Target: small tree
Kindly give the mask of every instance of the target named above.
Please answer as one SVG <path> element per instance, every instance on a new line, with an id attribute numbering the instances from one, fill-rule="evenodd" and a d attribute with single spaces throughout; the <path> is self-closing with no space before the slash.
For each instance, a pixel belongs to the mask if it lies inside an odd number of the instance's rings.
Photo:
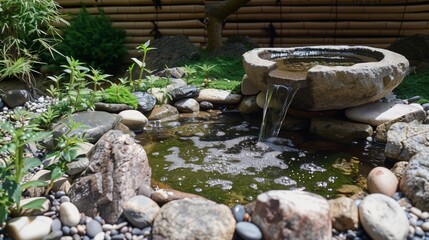
<path id="1" fill-rule="evenodd" d="M 208 44 L 207 49 L 210 51 L 214 49 L 218 48 L 222 46 L 222 27 L 225 20 L 228 16 L 232 14 L 236 11 L 241 7 L 247 4 L 251 0 L 224 0 L 223 2 L 207 5 L 205 11 L 205 15 L 208 20 L 207 24 L 207 28 Z"/>

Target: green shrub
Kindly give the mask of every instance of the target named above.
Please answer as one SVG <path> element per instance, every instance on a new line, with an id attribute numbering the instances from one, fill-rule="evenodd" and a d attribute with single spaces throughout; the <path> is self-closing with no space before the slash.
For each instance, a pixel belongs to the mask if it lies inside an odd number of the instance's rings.
<path id="1" fill-rule="evenodd" d="M 68 24 L 65 20 L 60 17 L 58 10 L 59 5 L 53 0 L 0 0 L 0 80 L 13 77 L 18 79 L 27 83 L 28 87 L 34 87 L 35 83 L 35 65 L 40 64 L 40 56 L 44 53 L 51 55 L 55 52 L 54 45 L 59 42 L 60 38 L 59 32 L 54 24 Z"/>
<path id="2" fill-rule="evenodd" d="M 132 106 L 136 110 L 138 106 L 138 102 L 137 97 L 132 94 L 125 86 L 116 84 L 112 84 L 111 86 L 104 91 L 104 102 L 109 103 L 121 103 L 126 104 Z"/>
<path id="3" fill-rule="evenodd" d="M 100 10 L 98 16 L 90 15 L 86 9 L 82 8 L 80 12 L 71 22 L 70 27 L 64 29 L 63 40 L 58 49 L 66 56 L 71 56 L 97 69 L 101 69 L 105 72 L 112 72 L 112 69 L 119 65 L 121 60 L 126 54 L 127 50 L 124 44 L 125 40 L 125 30 L 113 28 L 109 18 Z"/>

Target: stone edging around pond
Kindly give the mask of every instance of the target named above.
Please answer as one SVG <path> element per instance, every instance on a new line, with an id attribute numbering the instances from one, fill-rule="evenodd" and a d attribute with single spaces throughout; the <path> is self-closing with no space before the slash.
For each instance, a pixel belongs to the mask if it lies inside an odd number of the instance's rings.
<path id="1" fill-rule="evenodd" d="M 235 232 L 245 239 L 261 239 L 257 236 L 264 236 L 264 239 L 275 239 L 273 229 L 291 226 L 289 230 L 278 234 L 289 234 L 295 238 L 330 239 L 333 231 L 335 238 L 363 237 L 366 233 L 358 226 L 363 226 L 369 235 L 375 237 L 379 234 L 383 236 L 402 236 L 410 235 L 423 238 L 428 235 L 429 215 L 427 206 L 429 197 L 416 201 L 414 197 L 415 193 L 407 190 L 414 179 L 411 175 L 417 166 L 420 170 L 425 169 L 426 177 L 420 180 L 428 182 L 428 144 L 417 135 L 409 136 L 402 130 L 410 128 L 409 132 L 415 133 L 417 127 L 422 136 L 426 136 L 428 125 L 422 125 L 416 122 L 410 123 L 393 123 L 398 120 L 409 121 L 413 118 L 405 116 L 418 116 L 422 115 L 408 112 L 400 117 L 383 123 L 392 123 L 386 129 L 398 129 L 386 132 L 387 147 L 391 140 L 398 140 L 391 146 L 403 146 L 397 155 L 406 158 L 405 152 L 414 156 L 409 159 L 399 159 L 411 162 L 407 168 L 407 162 L 399 162 L 393 171 L 401 180 L 400 189 L 408 196 L 403 198 L 401 193 L 396 193 L 392 196 L 397 200 L 394 204 L 390 198 L 379 194 L 373 194 L 355 199 L 343 198 L 328 201 L 316 195 L 304 192 L 278 191 L 269 191 L 258 196 L 256 203 L 245 206 L 235 206 L 230 212 L 228 207 L 202 198 L 172 190 L 161 189 L 153 192 L 148 185 L 151 176 L 146 173 L 146 180 L 141 180 L 140 184 L 131 188 L 116 186 L 118 199 L 99 195 L 104 193 L 105 189 L 117 182 L 105 180 L 119 178 L 118 183 L 132 180 L 131 170 L 110 171 L 111 176 L 98 178 L 103 186 L 102 191 L 90 196 L 100 199 L 102 203 L 98 204 L 99 212 L 84 205 L 77 209 L 74 196 L 68 196 L 60 189 L 52 196 L 48 197 L 44 213 L 37 213 L 38 217 L 23 217 L 8 224 L 9 235 L 17 228 L 16 234 L 35 234 L 39 231 L 45 231 L 41 236 L 49 234 L 51 239 L 60 236 L 64 236 L 101 239 L 105 238 L 118 239 L 134 236 L 139 239 L 143 239 L 153 233 L 153 239 L 180 239 L 194 237 L 200 234 L 214 240 L 218 236 L 223 236 L 227 239 L 231 238 Z M 95 145 L 108 146 L 118 146 L 114 148 L 124 154 L 132 152 L 129 147 L 135 147 L 142 157 L 140 162 L 147 161 L 144 151 L 134 140 L 119 132 L 109 132 L 113 139 Z M 307 206 L 320 205 L 317 211 L 320 215 L 312 225 L 301 225 L 287 219 L 294 213 L 298 219 L 314 219 L 306 213 Z M 105 219 L 99 216 L 105 212 L 111 212 L 108 201 L 121 201 L 113 204 L 118 208 L 127 207 L 123 215 Z M 78 162 L 96 163 L 93 157 L 108 156 L 112 155 L 99 152 L 94 147 L 88 155 L 92 158 Z M 383 183 L 386 176 L 391 176 L 391 172 L 386 170 L 381 174 L 374 175 L 383 177 L 373 181 L 373 185 Z M 83 175 L 98 174 L 95 167 L 87 168 L 75 163 L 82 170 L 86 169 Z M 381 214 L 391 214 L 392 218 L 379 220 L 380 214 L 366 214 L 374 209 Z M 112 117 L 111 128 L 119 126 L 120 118 Z M 394 228 L 394 223 L 404 221 L 404 215 L 408 223 Z M 289 206 L 296 205 L 295 201 L 305 204 L 303 209 Z M 69 188 L 66 178 L 63 182 L 63 191 Z M 102 115 L 101 119 L 106 123 L 106 113 L 93 112 Z M 407 199 L 411 199 L 411 202 L 420 204 L 419 208 L 413 207 Z M 84 216 L 81 212 L 92 212 L 92 217 Z M 134 157 L 126 157 L 120 161 L 132 161 Z M 377 188 L 382 191 L 387 187 L 381 185 Z M 140 196 L 133 197 L 138 188 Z M 374 234 L 368 229 L 378 229 Z M 52 223 L 52 227 L 46 228 L 47 223 Z M 15 224 L 24 224 L 24 229 Z M 416 153 L 415 149 L 426 149 Z M 316 215 L 315 211 L 310 211 L 310 215 Z M 147 170 L 148 165 L 139 167 Z M 383 206 L 390 206 L 384 212 Z M 397 153 L 399 148 L 392 147 Z M 132 169 L 137 165 L 129 164 Z M 102 166 L 109 164 L 91 164 Z M 156 200 L 156 205 L 149 197 Z M 319 233 L 314 227 L 319 226 Z M 174 225 L 179 228 L 174 231 Z M 307 234 L 322 234 L 316 236 Z M 250 222 L 257 223 L 253 226 Z M 271 219 L 277 219 L 274 223 Z"/>

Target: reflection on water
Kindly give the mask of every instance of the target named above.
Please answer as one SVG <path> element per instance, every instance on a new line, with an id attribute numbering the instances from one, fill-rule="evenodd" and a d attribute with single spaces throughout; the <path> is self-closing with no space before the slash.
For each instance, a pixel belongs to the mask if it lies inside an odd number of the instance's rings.
<path id="1" fill-rule="evenodd" d="M 288 189 L 305 190 L 316 193 L 328 198 L 335 196 L 335 189 L 346 184 L 355 184 L 358 178 L 366 174 L 375 163 L 368 163 L 382 158 L 377 147 L 363 143 L 341 144 L 340 150 L 333 151 L 319 150 L 310 146 L 316 137 L 302 132 L 281 132 L 281 136 L 274 141 L 268 142 L 258 142 L 259 127 L 261 122 L 260 116 L 251 116 L 245 119 L 239 114 L 228 113 L 206 121 L 183 119 L 176 122 L 163 123 L 137 136 L 147 152 L 151 167 L 153 178 L 178 190 L 198 194 L 213 200 L 231 205 L 237 203 L 245 203 L 253 199 L 260 193 L 273 189 Z M 338 159 L 346 161 L 353 159 L 359 159 L 360 171 L 355 174 L 344 174 L 338 167 Z M 303 137 L 293 137 L 301 134 Z M 305 145 L 305 149 L 299 148 Z"/>

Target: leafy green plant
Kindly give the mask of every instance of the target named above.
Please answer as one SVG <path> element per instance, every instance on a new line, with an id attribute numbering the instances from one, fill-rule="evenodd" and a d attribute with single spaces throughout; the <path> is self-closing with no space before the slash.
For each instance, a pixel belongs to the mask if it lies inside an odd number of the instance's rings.
<path id="1" fill-rule="evenodd" d="M 36 65 L 40 63 L 39 57 L 42 53 L 47 52 L 52 56 L 56 51 L 54 47 L 61 39 L 59 30 L 54 26 L 60 24 L 68 24 L 59 14 L 58 10 L 59 6 L 57 2 L 53 0 L 2 0 L 0 3 L 0 57 L 0 80 L 11 77 L 15 77 L 25 82 L 30 87 L 35 87 L 35 81 L 34 75 Z"/>
<path id="2" fill-rule="evenodd" d="M 138 101 L 136 96 L 131 93 L 127 88 L 126 86 L 116 84 L 112 84 L 109 88 L 105 89 L 104 94 L 104 101 L 108 103 L 123 103 L 131 106 L 135 109 L 137 109 L 138 105 Z"/>
<path id="3" fill-rule="evenodd" d="M 76 59 L 78 59 L 95 68 L 100 69 L 106 72 L 110 71 L 120 65 L 122 58 L 126 55 L 127 51 L 125 45 L 125 30 L 113 28 L 109 19 L 100 8 L 99 11 L 99 15 L 93 15 L 89 14 L 86 8 L 82 8 L 78 15 L 72 20 L 70 26 L 64 29 L 63 40 L 58 49 L 66 56 L 72 56 Z"/>
<path id="4" fill-rule="evenodd" d="M 195 68 L 191 66 L 187 65 L 184 65 L 182 68 L 185 73 L 185 80 L 188 85 L 191 81 L 190 80 L 193 76 L 194 78 L 195 73 L 197 72 Z"/>
<path id="5" fill-rule="evenodd" d="M 45 194 L 47 195 L 52 188 L 55 181 L 64 175 L 68 169 L 67 164 L 71 162 L 76 159 L 77 155 L 77 151 L 80 144 L 86 141 L 85 136 L 78 134 L 73 134 L 71 133 L 77 129 L 81 129 L 85 127 L 85 125 L 72 121 L 66 124 L 67 131 L 63 134 L 57 139 L 58 143 L 55 151 L 51 153 L 46 156 L 48 158 L 53 158 L 54 164 L 48 166 L 47 169 L 51 170 L 51 174 L 49 183 L 46 189 Z"/>
<path id="6" fill-rule="evenodd" d="M 38 131 L 37 126 L 26 123 L 30 117 L 29 113 L 22 110 L 15 110 L 12 118 L 16 121 L 13 125 L 11 122 L 6 122 L 0 123 L 1 128 L 0 135 L 2 138 L 7 137 L 11 137 L 10 141 L 5 143 L 0 149 L 0 152 L 7 153 L 10 159 L 6 160 L 0 170 L 1 177 L 0 182 L 0 202 L 3 202 L 0 206 L 0 224 L 3 223 L 10 213 L 12 205 L 16 214 L 20 214 L 23 208 L 32 209 L 37 209 L 41 207 L 43 200 L 39 200 L 33 201 L 23 206 L 21 206 L 20 202 L 23 190 L 34 187 L 46 186 L 45 182 L 36 180 L 32 181 L 23 182 L 24 177 L 29 169 L 40 165 L 41 161 L 36 158 L 28 158 L 24 156 L 24 149 L 27 144 L 40 141 L 48 137 L 52 133 L 46 132 Z M 19 125 L 22 127 L 15 127 Z"/>
<path id="7" fill-rule="evenodd" d="M 197 65 L 197 68 L 204 72 L 204 80 L 203 85 L 204 87 L 208 87 L 209 81 L 209 75 L 212 70 L 217 66 L 215 65 L 211 65 L 204 63 L 200 65 Z"/>

